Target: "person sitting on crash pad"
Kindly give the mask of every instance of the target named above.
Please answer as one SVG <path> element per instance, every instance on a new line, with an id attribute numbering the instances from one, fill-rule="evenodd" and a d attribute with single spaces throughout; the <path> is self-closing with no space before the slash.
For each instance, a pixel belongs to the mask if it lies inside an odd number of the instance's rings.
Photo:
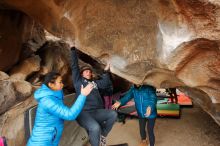
<path id="1" fill-rule="evenodd" d="M 124 105 L 133 98 L 134 98 L 135 106 L 138 114 L 139 120 L 139 128 L 141 137 L 141 141 L 140 146 L 147 146 L 148 144 L 148 142 L 145 129 L 146 123 L 148 120 L 147 127 L 148 135 L 150 143 L 150 146 L 154 146 L 155 141 L 154 128 L 155 122 L 157 115 L 156 105 L 157 101 L 156 90 L 154 87 L 147 85 L 133 85 L 127 93 L 118 101 L 117 100 L 115 104 L 113 104 L 112 109 L 113 109 L 117 110 L 119 107 Z"/>
<path id="2" fill-rule="evenodd" d="M 87 97 L 85 104 L 82 111 L 77 118 L 77 121 L 79 125 L 86 129 L 87 132 L 89 136 L 89 141 L 91 145 L 92 146 L 105 146 L 107 145 L 106 140 L 106 138 L 108 134 L 111 130 L 117 118 L 117 114 L 114 110 L 110 109 L 104 109 L 104 104 L 99 91 L 100 89 L 104 89 L 108 88 L 111 83 L 110 76 L 109 77 L 110 64 L 108 63 L 105 68 L 103 74 L 102 74 L 100 79 L 94 79 L 93 73 L 93 69 L 87 65 L 80 68 L 79 69 L 77 50 L 78 49 L 73 46 L 71 48 L 71 62 L 72 74 L 73 84 L 75 88 L 76 94 L 77 96 L 80 92 L 80 86 L 81 84 L 86 85 L 91 82 L 94 86 L 93 90 L 91 92 Z"/>

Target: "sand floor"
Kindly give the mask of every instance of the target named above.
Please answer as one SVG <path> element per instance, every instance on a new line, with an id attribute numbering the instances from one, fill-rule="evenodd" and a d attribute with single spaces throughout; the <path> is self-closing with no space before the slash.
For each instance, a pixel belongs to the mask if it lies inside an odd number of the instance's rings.
<path id="1" fill-rule="evenodd" d="M 202 110 L 199 106 L 195 105 L 190 108 L 181 108 L 181 119 L 169 118 L 157 118 L 156 123 L 155 129 L 155 133 L 156 141 L 155 146 L 220 146 L 220 128 L 209 115 Z M 125 124 L 120 123 L 116 122 L 112 130 L 107 138 L 107 144 L 115 144 L 127 142 L 131 146 L 138 146 L 140 140 L 138 122 L 137 118 L 127 118 Z"/>

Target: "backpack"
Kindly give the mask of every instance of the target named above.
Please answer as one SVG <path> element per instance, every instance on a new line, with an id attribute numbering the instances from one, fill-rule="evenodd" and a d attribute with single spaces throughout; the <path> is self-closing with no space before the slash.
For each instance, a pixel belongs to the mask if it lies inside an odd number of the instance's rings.
<path id="1" fill-rule="evenodd" d="M 24 121 L 25 131 L 25 135 L 26 143 L 30 137 L 30 135 L 31 135 L 35 120 L 36 113 L 37 107 L 37 105 L 33 106 L 26 110 L 24 116 Z"/>
<path id="2" fill-rule="evenodd" d="M 6 139 L 4 136 L 0 136 L 0 146 L 7 146 Z"/>

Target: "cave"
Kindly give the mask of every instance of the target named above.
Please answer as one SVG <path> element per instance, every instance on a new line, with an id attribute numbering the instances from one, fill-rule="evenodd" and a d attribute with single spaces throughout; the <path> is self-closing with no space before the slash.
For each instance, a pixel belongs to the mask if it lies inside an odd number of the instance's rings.
<path id="1" fill-rule="evenodd" d="M 10 146 L 24 146 L 26 142 L 24 138 L 24 127 L 23 123 L 25 110 L 32 106 L 37 104 L 33 97 L 33 93 L 41 85 L 44 75 L 51 71 L 57 71 L 62 75 L 65 85 L 64 90 L 66 94 L 74 93 L 74 89 L 71 77 L 70 60 L 70 47 L 75 46 L 78 51 L 80 66 L 87 64 L 93 67 L 97 76 L 102 73 L 104 67 L 109 61 L 111 65 L 110 70 L 115 90 L 125 92 L 131 84 L 147 84 L 158 88 L 176 88 L 191 98 L 194 103 L 209 117 L 212 122 L 216 123 L 218 130 L 220 122 L 220 4 L 219 0 L 104 0 L 50 0 L 46 1 L 42 0 L 37 1 L 29 0 L 0 0 L 0 37 L 0 135 L 6 136 Z"/>

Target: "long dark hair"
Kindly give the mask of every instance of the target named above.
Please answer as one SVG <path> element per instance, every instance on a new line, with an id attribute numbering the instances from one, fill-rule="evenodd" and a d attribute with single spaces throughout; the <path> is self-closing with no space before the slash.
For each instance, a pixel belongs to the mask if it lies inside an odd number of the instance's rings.
<path id="1" fill-rule="evenodd" d="M 47 73 L 44 78 L 43 84 L 47 85 L 49 88 L 48 84 L 51 83 L 55 83 L 55 80 L 60 76 L 62 75 L 57 72 L 53 71 L 48 73 Z"/>

